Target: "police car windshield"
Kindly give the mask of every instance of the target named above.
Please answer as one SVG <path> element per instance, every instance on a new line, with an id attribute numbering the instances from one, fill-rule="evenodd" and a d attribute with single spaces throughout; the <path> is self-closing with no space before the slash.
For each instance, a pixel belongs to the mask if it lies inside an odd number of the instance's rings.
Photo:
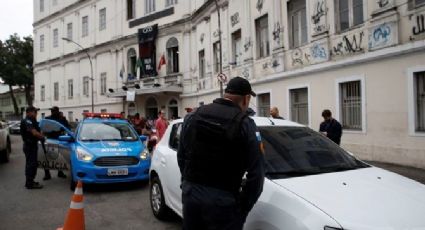
<path id="1" fill-rule="evenodd" d="M 113 123 L 104 122 L 100 123 L 85 123 L 83 124 L 79 133 L 79 140 L 84 141 L 134 141 L 138 140 L 138 138 L 134 131 L 130 128 L 128 124 L 124 123 Z"/>
<path id="2" fill-rule="evenodd" d="M 264 127 L 259 127 L 264 146 L 266 162 L 266 174 L 271 179 L 276 179 L 325 173 L 358 169 L 359 168 L 367 167 L 369 166 L 356 159 L 326 137 L 306 127 L 284 127 L 280 126 Z"/>

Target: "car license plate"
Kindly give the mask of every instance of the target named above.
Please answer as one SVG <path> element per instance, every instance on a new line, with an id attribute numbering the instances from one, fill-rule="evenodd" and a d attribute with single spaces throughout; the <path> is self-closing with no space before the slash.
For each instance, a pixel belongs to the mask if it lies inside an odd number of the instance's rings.
<path id="1" fill-rule="evenodd" d="M 121 168 L 117 169 L 108 169 L 108 173 L 107 171 L 108 176 L 117 176 L 128 175 L 128 168 Z"/>

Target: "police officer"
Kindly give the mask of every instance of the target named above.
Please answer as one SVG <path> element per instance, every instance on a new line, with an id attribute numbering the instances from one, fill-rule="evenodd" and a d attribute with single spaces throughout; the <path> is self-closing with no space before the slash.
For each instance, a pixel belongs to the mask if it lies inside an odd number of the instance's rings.
<path id="1" fill-rule="evenodd" d="M 36 122 L 37 112 L 39 109 L 32 106 L 28 106 L 26 110 L 26 117 L 21 122 L 20 127 L 20 131 L 23 141 L 23 150 L 25 154 L 26 158 L 26 163 L 25 172 L 26 180 L 25 187 L 28 189 L 41 189 L 43 186 L 37 182 L 33 181 L 36 175 L 37 169 L 37 158 L 38 144 L 37 144 L 39 140 L 44 140 L 44 136 L 40 133 L 40 129 L 37 120 Z"/>
<path id="2" fill-rule="evenodd" d="M 194 112 L 187 115 L 182 127 L 180 143 L 177 154 L 179 167 L 182 175 L 183 229 L 187 230 L 194 229 L 242 229 L 247 216 L 261 194 L 264 181 L 264 157 L 260 149 L 260 137 L 254 122 L 246 112 L 248 108 L 251 96 L 256 96 L 247 80 L 239 76 L 229 81 L 223 98 L 216 99 L 210 104 L 200 107 Z M 242 184 L 242 178 L 246 173 L 246 181 Z"/>
<path id="3" fill-rule="evenodd" d="M 70 126 L 67 120 L 66 119 L 61 113 L 58 106 L 53 106 L 51 109 L 50 107 L 51 115 L 46 117 L 46 119 L 54 120 L 58 122 L 68 129 L 70 129 Z M 51 175 L 49 170 L 47 169 L 45 169 L 45 175 L 43 178 L 43 180 L 49 180 L 51 179 Z M 62 178 L 66 178 L 67 177 L 62 170 L 58 170 L 58 177 Z M 60 134 L 61 133 L 57 134 L 53 134 L 52 138 L 58 138 Z"/>

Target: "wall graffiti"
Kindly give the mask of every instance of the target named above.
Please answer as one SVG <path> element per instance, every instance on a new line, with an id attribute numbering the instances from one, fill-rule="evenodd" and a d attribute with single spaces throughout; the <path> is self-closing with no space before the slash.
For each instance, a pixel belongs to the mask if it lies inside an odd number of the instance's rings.
<path id="1" fill-rule="evenodd" d="M 219 31 L 218 29 L 214 31 L 213 34 L 214 37 L 218 37 L 220 32 Z"/>
<path id="2" fill-rule="evenodd" d="M 248 52 L 249 48 L 252 46 L 252 42 L 250 37 L 247 37 L 245 40 L 244 48 L 245 52 Z"/>
<path id="3" fill-rule="evenodd" d="M 239 23 L 239 13 L 237 12 L 231 16 L 231 26 L 233 27 L 237 24 Z"/>
<path id="4" fill-rule="evenodd" d="M 327 13 L 327 9 L 324 0 L 321 0 L 317 1 L 315 6 L 314 7 L 314 11 L 312 17 L 311 16 L 314 26 L 313 28 L 314 32 L 318 33 L 326 31 L 326 26 L 325 17 Z"/>
<path id="5" fill-rule="evenodd" d="M 247 79 L 249 78 L 250 74 L 249 73 L 249 69 L 247 68 L 245 68 L 242 73 L 242 76 Z"/>
<path id="6" fill-rule="evenodd" d="M 372 29 L 369 34 L 369 49 L 374 49 L 384 47 L 388 45 L 391 45 L 392 41 L 391 42 L 392 38 L 391 36 L 392 30 L 390 25 L 386 23 L 384 23 Z"/>
<path id="7" fill-rule="evenodd" d="M 425 16 L 423 15 L 417 15 L 416 18 L 416 24 L 412 29 L 413 36 L 414 35 L 418 35 L 424 33 L 425 33 Z"/>
<path id="8" fill-rule="evenodd" d="M 280 35 L 282 31 L 281 27 L 279 22 L 277 22 L 276 24 L 275 22 L 273 33 L 272 31 L 273 36 L 273 40 L 277 42 L 275 43 L 278 43 L 279 45 L 280 41 Z"/>
<path id="9" fill-rule="evenodd" d="M 388 5 L 389 4 L 389 0 L 378 0 L 377 2 L 380 8 L 382 8 Z"/>
<path id="10" fill-rule="evenodd" d="M 314 44 L 311 48 L 311 56 L 315 59 L 326 59 L 327 61 L 328 56 L 326 50 L 323 46 L 321 46 L 318 44 Z"/>
<path id="11" fill-rule="evenodd" d="M 292 65 L 295 66 L 300 65 L 304 65 L 305 63 L 303 59 L 305 58 L 307 63 L 308 61 L 309 63 L 309 55 L 304 53 L 300 48 L 296 49 L 292 52 Z"/>
<path id="12" fill-rule="evenodd" d="M 205 36 L 205 35 L 203 32 L 200 36 L 200 42 L 203 43 Z"/>
<path id="13" fill-rule="evenodd" d="M 364 33 L 363 31 L 357 34 L 353 34 L 351 38 L 347 35 L 346 35 L 342 37 L 342 41 L 338 42 L 332 49 L 332 54 L 338 56 L 350 53 L 354 53 L 361 52 L 364 50 L 362 46 L 363 44 Z"/>

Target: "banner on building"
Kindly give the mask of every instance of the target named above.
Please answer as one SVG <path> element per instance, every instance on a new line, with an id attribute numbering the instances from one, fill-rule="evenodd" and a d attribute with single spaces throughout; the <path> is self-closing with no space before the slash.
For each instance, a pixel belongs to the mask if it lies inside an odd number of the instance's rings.
<path id="1" fill-rule="evenodd" d="M 134 102 L 135 100 L 135 91 L 127 91 L 126 100 L 127 101 L 129 101 Z"/>
<path id="2" fill-rule="evenodd" d="M 155 44 L 158 32 L 158 27 L 156 23 L 155 25 L 139 29 L 138 33 L 139 53 L 141 61 L 142 68 L 141 69 L 142 73 L 140 74 L 143 76 L 157 76 L 156 65 L 156 48 Z"/>

